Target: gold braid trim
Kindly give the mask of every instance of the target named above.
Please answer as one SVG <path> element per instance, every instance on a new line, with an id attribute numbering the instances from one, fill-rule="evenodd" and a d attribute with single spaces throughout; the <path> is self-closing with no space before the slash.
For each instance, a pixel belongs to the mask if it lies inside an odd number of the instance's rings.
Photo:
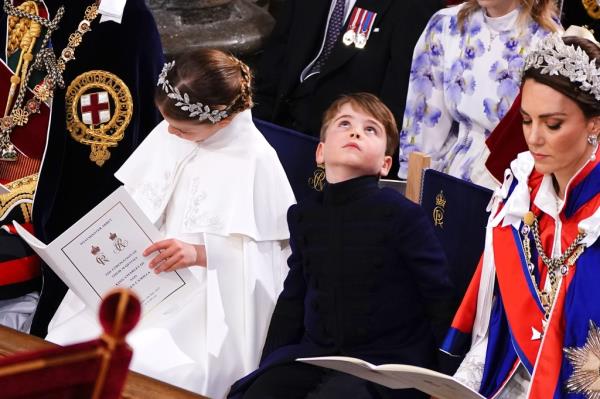
<path id="1" fill-rule="evenodd" d="M 590 17 L 594 19 L 600 19 L 600 6 L 597 1 L 598 0 L 582 0 L 583 7 L 584 7 Z"/>
<path id="2" fill-rule="evenodd" d="M 31 40 L 29 30 L 33 21 L 25 18 L 21 18 L 14 16 L 9 16 L 8 23 L 9 38 L 8 41 L 7 50 L 8 56 L 12 56 L 19 48 L 24 48 L 29 47 L 27 41 Z M 38 15 L 38 11 L 34 1 L 26 1 L 16 8 L 30 14 Z"/>
<path id="3" fill-rule="evenodd" d="M 3 220 L 6 216 L 16 205 L 20 204 L 25 205 L 21 207 L 25 221 L 29 221 L 31 214 L 31 207 L 37 183 L 38 175 L 34 174 L 12 182 L 5 186 L 11 191 L 0 195 L 0 220 Z"/>

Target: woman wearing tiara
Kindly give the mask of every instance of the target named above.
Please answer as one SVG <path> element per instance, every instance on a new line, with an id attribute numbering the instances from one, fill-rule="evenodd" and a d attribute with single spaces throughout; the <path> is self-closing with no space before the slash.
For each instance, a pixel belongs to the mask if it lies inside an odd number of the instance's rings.
<path id="1" fill-rule="evenodd" d="M 424 152 L 431 156 L 433 168 L 477 184 L 493 188 L 499 184 L 485 170 L 485 162 L 488 154 L 485 139 L 507 112 L 518 93 L 524 56 L 540 39 L 559 28 L 555 0 L 468 0 L 460 5 L 441 10 L 431 18 L 415 48 L 402 129 L 400 133 L 400 161 L 399 178 L 406 178 L 408 157 L 412 151 Z"/>
<path id="2" fill-rule="evenodd" d="M 600 361 L 600 299 L 599 291 L 600 237 L 600 168 L 597 137 L 600 133 L 600 47 L 588 30 L 573 26 L 564 35 L 552 34 L 526 57 L 523 77 L 521 110 L 524 135 L 529 151 L 521 153 L 506 172 L 503 186 L 495 191 L 491 204 L 491 214 L 487 229 L 486 246 L 480 264 L 456 316 L 443 350 L 456 355 L 467 353 L 455 377 L 487 397 L 508 398 L 592 398 L 600 396 L 600 378 L 598 372 Z"/>
<path id="3" fill-rule="evenodd" d="M 214 398 L 224 397 L 232 383 L 257 367 L 272 311 L 286 276 L 289 232 L 286 221 L 287 208 L 295 202 L 288 180 L 276 154 L 252 122 L 251 72 L 243 62 L 220 51 L 203 49 L 184 54 L 164 66 L 157 85 L 155 101 L 164 119 L 115 174 L 151 221 L 158 225 L 166 238 L 150 246 L 143 254 L 152 258 L 150 265 L 156 273 L 167 273 L 176 269 L 189 267 L 201 286 L 191 299 L 151 328 L 137 329 L 128 339 L 134 350 L 132 369 L 153 377 Z M 99 332 L 93 317 L 85 317 L 82 303 L 70 290 L 49 327 L 48 341 L 64 344 L 95 336 Z"/>

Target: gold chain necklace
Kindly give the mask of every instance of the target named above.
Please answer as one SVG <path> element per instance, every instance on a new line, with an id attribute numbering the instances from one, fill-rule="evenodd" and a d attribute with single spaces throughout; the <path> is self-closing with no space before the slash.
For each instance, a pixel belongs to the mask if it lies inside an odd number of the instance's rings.
<path id="1" fill-rule="evenodd" d="M 580 242 L 587 234 L 580 231 L 569 247 L 559 256 L 550 258 L 545 253 L 540 238 L 538 221 L 534 213 L 530 211 L 525 214 L 523 221 L 523 225 L 521 229 L 521 240 L 529 273 L 539 299 L 544 309 L 544 319 L 548 320 L 553 302 L 557 293 L 558 284 L 556 272 L 559 271 L 563 277 L 567 275 L 569 270 L 584 251 L 586 247 Z M 535 275 L 535 266 L 531 260 L 531 247 L 529 235 L 531 231 L 537 251 L 543 262 L 548 267 L 548 277 L 550 281 L 550 290 L 546 289 L 540 290 Z"/>
<path id="2" fill-rule="evenodd" d="M 13 15 L 22 18 L 30 18 L 36 22 L 48 27 L 48 31 L 42 43 L 41 49 L 38 53 L 35 61 L 24 76 L 17 98 L 10 114 L 0 119 L 0 161 L 16 161 L 17 153 L 10 139 L 10 134 L 15 126 L 25 126 L 29 120 L 29 116 L 40 112 L 41 103 L 47 101 L 52 95 L 56 86 L 61 88 L 65 87 L 62 75 L 68 62 L 75 58 L 75 50 L 81 43 L 84 34 L 91 30 L 91 23 L 97 18 L 99 1 L 86 8 L 83 20 L 79 23 L 76 31 L 69 36 L 67 45 L 62 51 L 58 61 L 52 49 L 47 47 L 51 31 L 58 29 L 58 23 L 64 12 L 64 7 L 60 7 L 54 20 L 50 24 L 39 16 L 26 13 L 13 7 L 9 2 L 5 1 L 5 9 L 9 15 Z M 23 106 L 26 89 L 33 69 L 46 69 L 47 74 L 41 83 L 34 88 L 34 97 Z"/>

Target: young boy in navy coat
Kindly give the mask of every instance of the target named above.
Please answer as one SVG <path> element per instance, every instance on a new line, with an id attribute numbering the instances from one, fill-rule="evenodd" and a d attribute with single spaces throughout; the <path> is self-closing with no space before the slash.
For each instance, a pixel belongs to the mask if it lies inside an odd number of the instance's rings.
<path id="1" fill-rule="evenodd" d="M 289 398 L 404 398 L 423 397 L 421 393 L 410 390 L 392 390 L 346 374 L 297 362 L 298 357 L 338 355 L 357 357 L 375 364 L 403 363 L 432 368 L 436 366 L 436 344 L 434 330 L 441 336 L 450 322 L 452 290 L 445 257 L 430 224 L 420 207 L 393 190 L 378 187 L 378 178 L 387 174 L 392 163 L 391 155 L 399 139 L 393 113 L 376 97 L 365 92 L 341 97 L 326 111 L 316 154 L 317 163 L 324 165 L 327 181 L 323 190 L 317 197 L 292 206 L 288 212 L 292 251 L 288 261 L 290 270 L 272 318 L 259 369 L 235 384 L 229 397 L 249 399 Z"/>

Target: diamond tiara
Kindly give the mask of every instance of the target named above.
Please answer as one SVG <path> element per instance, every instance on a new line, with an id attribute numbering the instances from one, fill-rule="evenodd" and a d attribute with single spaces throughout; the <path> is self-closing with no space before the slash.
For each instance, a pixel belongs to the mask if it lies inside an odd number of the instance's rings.
<path id="1" fill-rule="evenodd" d="M 591 60 L 587 53 L 582 49 L 573 45 L 568 45 L 563 42 L 562 37 L 571 36 L 568 33 L 571 28 L 565 34 L 555 33 L 549 34 L 538 44 L 537 48 L 527 55 L 524 65 L 524 71 L 533 68 L 546 75 L 560 75 L 567 78 L 573 83 L 577 84 L 579 89 L 592 95 L 598 101 L 600 101 L 600 68 L 597 67 L 595 58 Z M 578 34 L 573 36 L 582 36 Z"/>
<path id="2" fill-rule="evenodd" d="M 179 108 L 183 111 L 187 111 L 190 118 L 196 118 L 200 121 L 208 120 L 214 124 L 228 117 L 227 108 L 223 110 L 217 109 L 211 109 L 210 107 L 199 102 L 190 103 L 189 95 L 185 93 L 182 94 L 178 88 L 171 85 L 167 79 L 167 75 L 171 69 L 175 66 L 175 60 L 165 63 L 161 72 L 158 78 L 157 86 L 162 86 L 162 90 L 166 93 L 168 97 L 176 101 L 175 106 Z"/>

